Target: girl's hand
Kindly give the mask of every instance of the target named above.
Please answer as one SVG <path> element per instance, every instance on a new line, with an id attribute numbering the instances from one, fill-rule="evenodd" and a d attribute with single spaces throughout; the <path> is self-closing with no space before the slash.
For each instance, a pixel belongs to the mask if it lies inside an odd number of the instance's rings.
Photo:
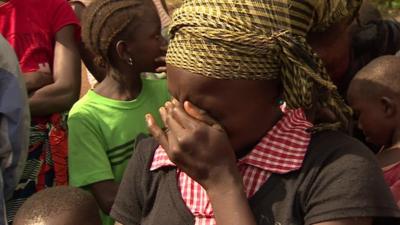
<path id="1" fill-rule="evenodd" d="M 156 72 L 158 73 L 162 73 L 167 71 L 166 66 L 166 56 L 165 56 L 167 52 L 167 45 L 163 45 L 160 47 L 161 51 L 161 56 L 157 57 L 155 60 L 156 64 L 157 62 L 158 67 L 156 68 Z"/>
<path id="2" fill-rule="evenodd" d="M 183 105 L 174 99 L 170 102 L 166 102 L 165 107 L 160 107 L 160 113 L 167 130 L 163 131 L 156 123 L 154 119 L 150 114 L 146 115 L 146 120 L 151 133 L 165 150 L 168 155 L 170 160 L 176 164 L 178 168 L 183 171 L 202 186 L 207 192 L 214 191 L 221 193 L 230 191 L 233 185 L 242 188 L 242 179 L 237 168 L 235 155 L 228 138 L 223 128 L 214 120 L 207 115 L 204 111 L 199 109 L 186 100 Z"/>
<path id="3" fill-rule="evenodd" d="M 156 68 L 156 72 L 158 73 L 162 73 L 167 71 L 165 63 L 166 62 L 166 58 L 165 56 L 161 56 L 157 58 L 156 57 L 155 61 L 159 66 L 160 64 L 160 66 Z"/>

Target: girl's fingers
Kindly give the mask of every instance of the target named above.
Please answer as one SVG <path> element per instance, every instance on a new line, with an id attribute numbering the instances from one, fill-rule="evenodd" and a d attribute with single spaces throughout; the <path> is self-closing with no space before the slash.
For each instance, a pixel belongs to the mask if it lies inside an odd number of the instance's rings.
<path id="1" fill-rule="evenodd" d="M 171 112 L 172 111 L 174 106 L 171 102 L 167 102 L 164 107 L 160 107 L 160 113 L 162 116 L 164 123 L 167 128 L 166 134 L 168 141 L 168 149 L 163 146 L 170 160 L 175 163 L 180 160 L 179 159 L 181 154 L 180 153 L 180 144 L 178 140 L 181 139 L 187 134 L 182 126 L 172 117 Z"/>
<path id="2" fill-rule="evenodd" d="M 193 129 L 197 128 L 200 123 L 199 122 L 196 118 L 191 117 L 184 109 L 181 103 L 180 103 L 175 99 L 173 99 L 172 102 L 173 107 L 172 108 L 172 112 L 171 114 L 178 123 L 181 124 L 182 127 L 186 129 Z"/>
<path id="3" fill-rule="evenodd" d="M 162 73 L 167 71 L 167 68 L 165 66 L 161 66 L 161 67 L 156 68 L 156 72 L 158 73 Z"/>
<path id="4" fill-rule="evenodd" d="M 164 132 L 157 124 L 155 120 L 151 114 L 146 114 L 145 118 L 149 130 L 152 135 L 157 141 L 164 149 L 168 149 L 169 146 L 168 139 Z"/>
<path id="5" fill-rule="evenodd" d="M 180 120 L 179 116 L 177 116 L 177 110 L 179 110 L 175 108 L 176 106 L 170 102 L 167 102 L 165 105 L 166 113 L 167 115 L 165 120 L 165 124 L 169 129 L 170 132 L 177 138 L 184 136 L 186 134 L 184 125 L 183 124 L 188 125 L 180 122 Z"/>
<path id="6" fill-rule="evenodd" d="M 166 57 L 165 56 L 161 56 L 157 58 L 154 60 L 157 62 L 165 62 L 166 61 Z"/>
<path id="7" fill-rule="evenodd" d="M 188 101 L 185 101 L 183 107 L 187 114 L 194 118 L 203 122 L 213 127 L 218 129 L 222 129 L 222 128 L 217 121 L 212 118 L 203 110 L 194 105 Z"/>

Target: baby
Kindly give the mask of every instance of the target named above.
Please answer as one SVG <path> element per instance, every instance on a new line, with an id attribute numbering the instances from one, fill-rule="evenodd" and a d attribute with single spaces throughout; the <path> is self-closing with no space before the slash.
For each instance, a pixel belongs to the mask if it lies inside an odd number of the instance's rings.
<path id="1" fill-rule="evenodd" d="M 392 191 L 399 206 L 400 206 L 400 110 L 400 58 L 396 56 L 383 56 L 374 60 L 357 73 L 350 85 L 347 95 L 348 100 L 355 113 L 358 118 L 358 126 L 364 133 L 367 141 L 382 147 L 377 156 L 385 175 L 385 179 Z"/>

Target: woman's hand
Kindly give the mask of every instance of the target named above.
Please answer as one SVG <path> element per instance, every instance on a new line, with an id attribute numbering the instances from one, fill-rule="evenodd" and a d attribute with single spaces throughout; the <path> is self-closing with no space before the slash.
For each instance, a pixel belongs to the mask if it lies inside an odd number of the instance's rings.
<path id="1" fill-rule="evenodd" d="M 23 73 L 27 90 L 29 93 L 33 91 L 35 91 L 47 85 L 49 85 L 53 83 L 54 82 L 53 77 L 50 73 L 40 72 L 39 71 L 35 72 Z"/>
<path id="2" fill-rule="evenodd" d="M 175 163 L 179 168 L 202 186 L 206 191 L 214 211 L 216 222 L 220 225 L 255 225 L 256 223 L 248 202 L 243 186 L 242 178 L 237 168 L 235 154 L 227 135 L 223 128 L 214 120 L 207 115 L 204 111 L 199 109 L 186 100 L 183 105 L 174 99 L 172 102 L 167 102 L 164 107 L 160 107 L 160 113 L 163 121 L 167 128 L 167 132 L 160 129 L 151 115 L 146 115 L 149 130 L 165 150 L 171 161 Z"/>
<path id="3" fill-rule="evenodd" d="M 235 155 L 225 131 L 218 123 L 207 115 L 204 111 L 199 109 L 186 100 L 183 105 L 174 99 L 170 102 L 167 102 L 164 107 L 160 107 L 160 113 L 167 130 L 163 131 L 155 122 L 154 118 L 150 115 L 146 115 L 146 120 L 151 133 L 165 150 L 171 160 L 183 171 L 202 186 L 207 192 L 214 191 L 221 193 L 229 190 L 226 184 L 235 184 L 237 187 L 242 188 L 242 179 L 237 168 Z"/>

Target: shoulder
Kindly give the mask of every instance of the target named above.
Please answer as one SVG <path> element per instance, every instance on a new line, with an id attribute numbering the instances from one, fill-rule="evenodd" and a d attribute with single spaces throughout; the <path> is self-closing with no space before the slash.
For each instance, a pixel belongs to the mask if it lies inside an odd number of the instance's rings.
<path id="1" fill-rule="evenodd" d="M 384 180 L 382 171 L 373 153 L 363 144 L 357 140 L 341 132 L 329 131 L 326 131 L 313 135 L 308 152 L 299 176 L 302 181 L 300 188 L 300 194 L 306 214 L 305 217 L 307 224 L 311 224 L 322 221 L 334 220 L 339 218 L 362 217 L 379 217 L 392 218 L 400 216 L 397 206 L 394 203 L 393 198 Z"/>
<path id="2" fill-rule="evenodd" d="M 380 181 L 383 175 L 376 157 L 369 148 L 359 141 L 352 137 L 341 132 L 333 131 L 324 131 L 313 135 L 309 146 L 308 151 L 303 163 L 302 173 L 303 172 L 305 176 L 311 176 L 306 173 L 322 176 L 317 179 L 335 179 L 342 173 L 342 181 L 348 180 L 350 185 L 352 179 L 357 179 L 366 181 L 375 179 Z"/>
<path id="3" fill-rule="evenodd" d="M 75 103 L 69 112 L 68 118 L 69 120 L 72 118 L 90 118 L 94 116 L 95 115 L 97 115 L 96 110 L 93 106 L 94 101 L 93 100 L 89 94 L 87 94 L 84 96 Z"/>
<path id="4" fill-rule="evenodd" d="M 138 160 L 142 163 L 143 168 L 147 171 L 150 167 L 151 162 L 152 162 L 155 151 L 159 144 L 158 143 L 155 139 L 151 137 L 147 137 L 147 136 L 143 134 L 139 134 L 136 138 L 134 149 L 135 147 L 135 150 L 133 156 L 130 161 L 129 164 L 136 164 Z"/>
<path id="5" fill-rule="evenodd" d="M 333 131 L 324 131 L 313 135 L 312 136 L 308 151 L 306 158 L 306 161 L 311 161 L 324 159 L 329 161 L 339 157 L 358 158 L 362 158 L 366 161 L 371 161 L 376 163 L 376 158 L 371 151 L 364 144 L 352 137 L 348 135 L 341 132 Z"/>
<path id="6" fill-rule="evenodd" d="M 127 181 L 134 182 L 143 182 L 149 184 L 153 182 L 148 182 L 153 179 L 152 174 L 150 170 L 151 163 L 152 163 L 155 152 L 159 144 L 155 140 L 155 139 L 151 137 L 147 137 L 147 136 L 143 134 L 139 134 L 136 139 L 134 146 L 134 151 L 132 156 L 129 161 L 126 169 L 124 173 L 124 180 L 128 175 Z"/>

